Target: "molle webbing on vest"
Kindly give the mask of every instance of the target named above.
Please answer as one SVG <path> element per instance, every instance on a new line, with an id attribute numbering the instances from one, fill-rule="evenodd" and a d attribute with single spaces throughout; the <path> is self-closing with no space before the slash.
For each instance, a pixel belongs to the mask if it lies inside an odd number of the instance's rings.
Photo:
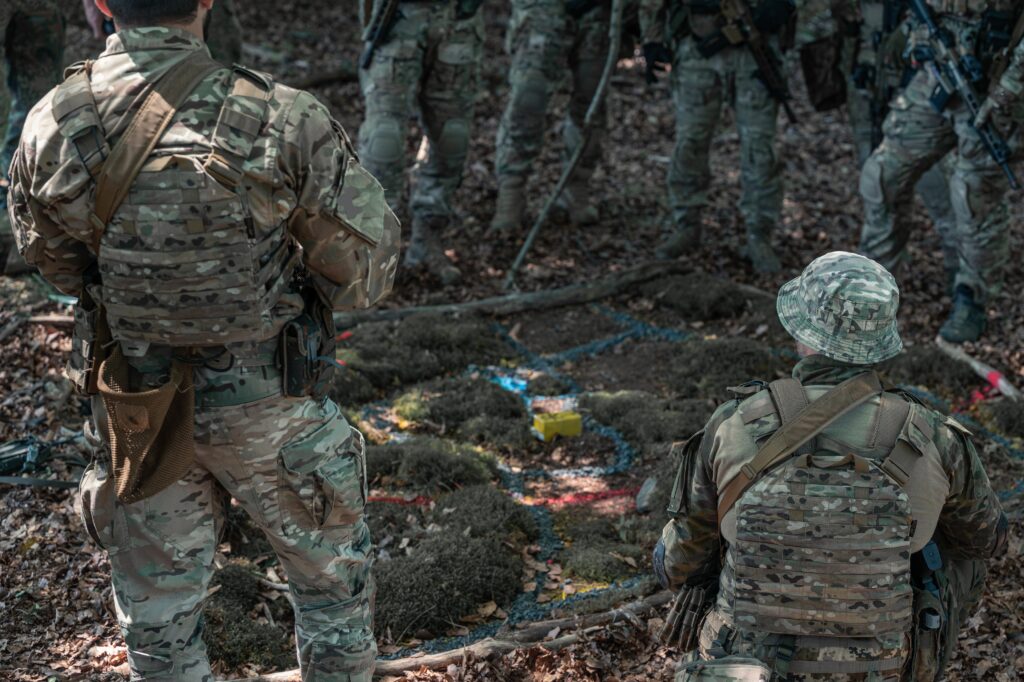
<path id="1" fill-rule="evenodd" d="M 92 63 L 87 61 L 68 68 L 65 81 L 56 89 L 52 102 L 52 113 L 61 133 L 73 146 L 90 176 L 95 179 L 100 169 L 111 152 L 96 105 L 90 83 Z"/>
<path id="2" fill-rule="evenodd" d="M 916 414 L 909 402 L 892 393 L 882 393 L 867 447 L 854 448 L 813 430 L 811 423 L 834 422 L 827 415 L 848 412 L 850 404 L 860 404 L 881 389 L 875 374 L 863 374 L 853 379 L 874 378 L 855 389 L 834 389 L 810 403 L 794 393 L 799 382 L 773 384 L 772 404 L 777 406 L 782 426 L 768 441 L 750 466 L 751 480 L 735 501 L 736 539 L 727 550 L 719 602 L 731 610 L 735 626 L 748 631 L 798 637 L 806 644 L 806 638 L 870 638 L 903 634 L 911 625 L 913 593 L 910 580 L 910 542 L 914 527 L 910 502 L 903 488 L 920 456 L 914 444 L 905 441 L 907 428 Z M 810 674 L 884 672 L 898 668 L 900 660 L 887 658 L 873 661 L 839 662 L 800 662 L 801 668 L 788 671 Z M 813 453 L 792 454 L 813 438 L 817 443 Z M 760 401 L 753 401 L 754 413 L 767 417 Z M 818 406 L 815 420 L 806 418 Z M 783 441 L 769 451 L 772 440 Z"/>
<path id="3" fill-rule="evenodd" d="M 237 188 L 243 175 L 243 165 L 250 155 L 263 126 L 267 120 L 272 84 L 258 74 L 236 67 L 237 73 L 230 92 L 223 105 L 211 140 L 213 149 L 205 165 L 206 170 L 225 186 L 232 189 Z"/>
<path id="4" fill-rule="evenodd" d="M 761 474 L 786 458 L 843 415 L 872 397 L 883 392 L 877 374 L 868 371 L 845 381 L 814 402 L 808 404 L 805 396 L 800 402 L 803 406 L 799 411 L 787 406 L 780 414 L 784 425 L 773 434 L 750 463 L 746 464 L 736 476 L 725 485 L 719 494 L 718 514 L 719 524 L 737 501 Z M 773 394 L 773 400 L 785 401 L 787 392 L 792 397 L 791 385 L 787 382 Z"/>

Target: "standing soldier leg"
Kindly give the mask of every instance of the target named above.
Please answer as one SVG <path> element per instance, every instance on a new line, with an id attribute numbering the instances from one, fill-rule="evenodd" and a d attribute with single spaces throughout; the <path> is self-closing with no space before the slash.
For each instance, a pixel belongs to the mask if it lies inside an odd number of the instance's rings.
<path id="1" fill-rule="evenodd" d="M 740 139 L 740 156 L 742 192 L 740 207 L 745 222 L 747 238 L 746 255 L 756 272 L 770 273 L 782 268 L 771 246 L 771 238 L 780 220 L 783 194 L 782 169 L 775 149 L 778 103 L 755 75 L 756 65 L 750 53 L 746 50 L 732 53 L 737 60 L 735 106 L 737 127 Z"/>
<path id="2" fill-rule="evenodd" d="M 439 235 L 449 224 L 454 213 L 451 204 L 452 196 L 461 182 L 469 149 L 483 47 L 484 32 L 482 15 L 478 13 L 475 17 L 460 20 L 448 19 L 440 43 L 431 49 L 434 57 L 420 95 L 421 118 L 428 142 L 428 157 L 419 167 L 411 192 L 412 237 L 405 255 L 406 266 L 424 263 L 445 284 L 452 284 L 460 278 L 460 272 L 446 257 Z"/>
<path id="3" fill-rule="evenodd" d="M 954 155 L 950 153 L 926 171 L 916 185 L 915 189 L 939 235 L 943 256 L 943 266 L 946 278 L 946 287 L 949 293 L 953 293 L 959 258 L 959 250 L 957 244 L 956 219 L 950 195 L 950 184 L 954 162 Z"/>
<path id="4" fill-rule="evenodd" d="M 671 213 L 670 218 L 674 234 L 657 249 L 657 256 L 664 259 L 675 258 L 699 244 L 702 230 L 702 211 L 708 203 L 708 191 L 710 184 L 709 153 L 711 141 L 720 116 L 723 100 L 723 82 L 721 72 L 721 54 L 707 60 L 700 56 L 692 39 L 686 39 L 679 46 L 671 75 L 671 79 L 676 116 L 676 141 L 668 176 L 668 195 Z"/>
<path id="5" fill-rule="evenodd" d="M 9 20 L 0 24 L 0 29 L 6 32 L 6 41 L 0 36 L 0 50 L 7 67 L 0 89 L 0 121 L 6 122 L 6 127 L 0 124 L 0 179 L 3 185 L 0 189 L 0 274 L 20 274 L 30 270 L 14 248 L 7 216 L 6 186 L 9 168 L 28 112 L 59 80 L 63 66 L 64 48 L 64 21 L 57 0 L 23 1 L 8 3 Z M 9 95 L 9 106 L 4 106 L 2 101 Z M 6 15 L 0 11 L 0 21 Z"/>
<path id="6" fill-rule="evenodd" d="M 865 255 L 875 260 L 899 278 L 899 267 L 906 258 L 906 246 L 909 236 L 913 188 L 926 170 L 940 160 L 957 143 L 953 127 L 945 117 L 935 111 L 928 100 L 932 89 L 926 72 L 919 72 L 904 91 L 892 103 L 890 112 L 883 127 L 884 140 L 864 164 L 860 180 L 860 191 L 864 206 L 864 218 L 859 249 Z"/>
<path id="7" fill-rule="evenodd" d="M 223 501 L 213 475 L 198 463 L 178 482 L 148 499 L 126 505 L 117 500 L 115 481 L 110 472 L 109 450 L 96 438 L 90 438 L 98 449 L 107 453 L 93 462 L 80 483 L 81 506 L 84 524 L 92 539 L 109 554 L 115 605 L 120 628 L 125 639 L 132 678 L 152 682 L 213 682 L 213 678 L 202 636 L 202 608 L 212 573 L 223 509 Z M 104 414 L 99 400 L 93 400 L 97 415 Z M 91 433 L 107 433 L 100 415 L 100 426 Z"/>
<path id="8" fill-rule="evenodd" d="M 228 65 L 236 64 L 242 62 L 242 27 L 238 18 L 234 0 L 217 0 L 207 18 L 205 30 L 205 40 L 214 59 Z"/>
<path id="9" fill-rule="evenodd" d="M 940 330 L 941 337 L 951 342 L 976 341 L 986 328 L 986 304 L 1001 288 L 1009 252 L 1009 218 L 1006 197 L 1008 181 L 1003 172 L 985 150 L 966 113 L 957 111 L 956 130 L 959 141 L 958 153 L 950 186 L 952 203 L 956 218 L 956 238 L 959 260 L 955 281 L 953 310 Z M 997 120 L 997 128 L 1004 131 L 1013 129 L 1004 116 Z M 1012 148 L 1020 148 L 1020 131 L 1010 141 Z"/>
<path id="10" fill-rule="evenodd" d="M 197 458 L 206 458 L 220 481 L 267 536 L 287 576 L 295 610 L 298 657 L 303 679 L 343 682 L 370 682 L 376 653 L 371 623 L 375 589 L 371 574 L 372 544 L 363 514 L 367 493 L 364 439 L 361 434 L 349 425 L 333 401 L 274 397 L 244 406 L 209 410 L 197 418 L 197 429 L 217 435 L 225 444 L 197 450 Z"/>
<path id="11" fill-rule="evenodd" d="M 602 6 L 589 12 L 577 20 L 577 28 L 570 63 L 572 74 L 572 92 L 570 98 L 568 114 L 562 129 L 564 162 L 567 164 L 582 141 L 584 120 L 588 109 L 599 86 L 608 50 L 608 27 L 610 19 L 608 8 Z M 598 208 L 592 202 L 589 184 L 595 168 L 602 156 L 601 142 L 607 126 L 606 95 L 601 103 L 580 161 L 559 200 L 559 206 L 567 215 L 570 222 L 575 225 L 589 225 L 597 222 L 599 218 Z"/>
<path id="12" fill-rule="evenodd" d="M 406 166 L 406 140 L 408 123 L 413 114 L 422 76 L 424 54 L 421 46 L 426 43 L 425 33 L 432 8 L 424 3 L 405 3 L 399 17 L 386 41 L 376 49 L 370 67 L 360 71 L 360 82 L 366 105 L 365 119 L 359 130 L 359 154 L 364 167 L 378 179 L 385 191 L 389 205 L 396 211 L 401 202 Z"/>
<path id="13" fill-rule="evenodd" d="M 562 77 L 566 66 L 568 18 L 561 0 L 539 4 L 515 0 L 508 38 L 508 44 L 512 57 L 509 75 L 509 99 L 497 132 L 495 159 L 498 190 L 495 213 L 490 226 L 492 231 L 508 231 L 519 227 L 524 223 L 526 203 L 525 184 L 532 165 L 543 145 L 547 107 L 553 90 Z"/>

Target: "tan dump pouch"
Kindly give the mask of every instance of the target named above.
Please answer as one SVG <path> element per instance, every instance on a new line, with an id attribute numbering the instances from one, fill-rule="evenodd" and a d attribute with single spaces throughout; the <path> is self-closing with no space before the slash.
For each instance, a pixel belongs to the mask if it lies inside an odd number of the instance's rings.
<path id="1" fill-rule="evenodd" d="M 192 367 L 178 361 L 173 361 L 169 380 L 160 387 L 140 392 L 130 392 L 132 370 L 119 347 L 101 364 L 97 383 L 99 394 L 107 414 L 108 437 L 111 451 L 112 469 L 118 499 L 125 504 L 130 504 L 154 495 L 181 479 L 194 462 L 194 416 L 195 394 L 192 376 Z"/>
<path id="2" fill-rule="evenodd" d="M 686 664 L 676 673 L 675 682 L 769 682 L 772 677 L 772 670 L 762 662 L 755 658 L 740 656 L 728 656 L 723 658 L 707 661 L 696 661 Z"/>

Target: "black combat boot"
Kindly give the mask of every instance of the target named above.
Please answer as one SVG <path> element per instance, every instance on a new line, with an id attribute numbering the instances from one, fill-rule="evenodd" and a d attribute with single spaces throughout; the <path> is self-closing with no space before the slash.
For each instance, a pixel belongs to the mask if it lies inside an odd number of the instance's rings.
<path id="1" fill-rule="evenodd" d="M 952 311 L 940 330 L 939 334 L 943 339 L 952 343 L 960 343 L 978 340 L 984 332 L 987 324 L 987 316 L 985 308 L 975 300 L 974 292 L 968 286 L 958 285 L 955 291 Z"/>
<path id="2" fill-rule="evenodd" d="M 489 231 L 493 233 L 512 232 L 520 229 L 525 222 L 526 206 L 525 179 L 518 176 L 499 177 L 498 195 L 496 201 L 495 212 L 490 225 Z"/>
<path id="3" fill-rule="evenodd" d="M 593 203 L 589 187 L 589 178 L 572 178 L 567 185 L 557 200 L 555 206 L 556 216 L 564 222 L 568 222 L 573 226 L 589 226 L 597 223 L 601 217 L 597 208 Z"/>
<path id="4" fill-rule="evenodd" d="M 702 234 L 702 224 L 699 212 L 690 211 L 684 217 L 674 220 L 673 233 L 657 247 L 655 254 L 658 259 L 665 260 L 674 259 L 700 246 Z"/>
<path id="5" fill-rule="evenodd" d="M 413 216 L 410 240 L 404 256 L 404 266 L 411 268 L 423 266 L 446 286 L 457 283 L 461 278 L 461 272 L 453 265 L 444 252 L 440 237 L 441 232 L 447 224 L 447 218 L 440 216 Z"/>

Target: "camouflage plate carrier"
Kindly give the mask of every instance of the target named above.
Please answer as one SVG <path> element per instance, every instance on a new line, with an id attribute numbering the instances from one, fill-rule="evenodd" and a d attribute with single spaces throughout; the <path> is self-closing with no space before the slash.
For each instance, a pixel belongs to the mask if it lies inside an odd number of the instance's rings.
<path id="1" fill-rule="evenodd" d="M 876 373 L 864 372 L 821 395 L 819 386 L 808 390 L 796 379 L 780 379 L 744 406 L 744 420 L 776 414 L 783 425 L 760 448 L 756 457 L 719 492 L 719 521 L 732 510 L 736 518 L 736 542 L 729 544 L 720 581 L 719 608 L 731 614 L 735 629 L 772 636 L 782 649 L 811 648 L 815 639 L 825 646 L 842 646 L 841 640 L 900 640 L 913 624 L 913 590 L 911 582 L 911 539 L 916 528 L 905 487 L 915 462 L 934 443 L 922 408 L 901 395 L 883 390 Z M 852 661 L 787 661 L 783 655 L 773 663 L 777 675 L 828 675 L 830 680 L 870 673 L 881 679 L 896 679 L 903 664 L 902 656 Z M 875 398 L 881 401 L 871 450 L 856 449 L 820 432 L 855 407 Z M 758 679 L 750 677 L 696 677 L 683 679 Z"/>
<path id="2" fill-rule="evenodd" d="M 208 147 L 197 137 L 195 146 L 148 157 L 122 203 L 107 222 L 92 216 L 102 285 L 90 290 L 105 308 L 112 336 L 127 347 L 137 346 L 139 355 L 150 343 L 171 346 L 221 346 L 271 338 L 278 333 L 282 316 L 275 313 L 301 255 L 282 224 L 261 224 L 252 216 L 243 181 L 243 163 L 248 160 L 267 119 L 273 81 L 261 74 L 235 66 L 230 91 L 222 107 Z M 91 89 L 88 63 L 76 65 L 55 95 L 53 113 L 63 136 L 72 143 L 94 179 L 104 172 L 110 150 Z"/>

